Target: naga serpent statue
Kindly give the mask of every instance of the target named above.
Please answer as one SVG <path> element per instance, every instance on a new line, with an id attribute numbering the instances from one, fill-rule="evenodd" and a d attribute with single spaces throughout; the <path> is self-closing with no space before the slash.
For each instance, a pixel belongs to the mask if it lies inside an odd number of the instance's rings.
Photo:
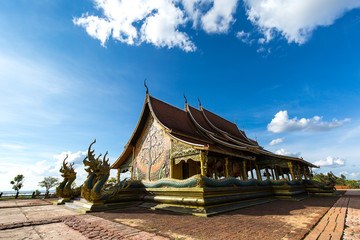
<path id="1" fill-rule="evenodd" d="M 68 165 L 66 161 L 68 157 L 68 155 L 67 154 L 65 158 L 63 161 L 63 165 L 60 169 L 61 175 L 64 179 L 59 185 L 56 189 L 56 194 L 64 200 L 67 201 L 79 195 L 81 190 L 81 187 L 76 187 L 78 188 L 73 189 L 71 185 L 75 181 L 76 177 L 76 173 L 73 167 L 74 163 Z"/>
<path id="2" fill-rule="evenodd" d="M 100 160 L 101 154 L 96 158 L 94 152 L 96 150 L 91 150 L 92 145 L 96 142 L 96 138 L 90 145 L 88 149 L 88 154 L 83 161 L 85 166 L 85 170 L 88 174 L 87 178 L 84 183 L 82 188 L 81 195 L 82 197 L 91 202 L 109 200 L 115 197 L 116 194 L 122 190 L 129 187 L 131 184 L 131 182 L 120 182 L 114 185 L 106 184 L 110 174 L 110 168 L 109 159 L 105 159 L 108 153 L 107 151 L 102 160 Z"/>

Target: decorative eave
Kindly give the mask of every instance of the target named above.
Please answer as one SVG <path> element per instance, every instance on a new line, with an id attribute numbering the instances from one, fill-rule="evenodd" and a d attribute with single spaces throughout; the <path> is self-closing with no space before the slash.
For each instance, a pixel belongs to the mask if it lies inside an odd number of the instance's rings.
<path id="1" fill-rule="evenodd" d="M 200 105 L 200 110 L 202 113 L 205 119 L 210 126 L 217 131 L 224 135 L 225 139 L 226 138 L 230 137 L 232 139 L 238 139 L 238 141 L 242 141 L 241 140 L 237 138 L 239 137 L 234 136 L 228 132 L 221 129 L 215 126 L 210 120 L 206 114 L 204 110 L 206 110 L 201 106 Z M 250 145 L 250 146 L 255 147 L 259 147 L 255 145 L 250 141 L 250 139 L 243 134 L 242 131 L 239 130 L 240 133 L 244 138 Z"/>
<path id="2" fill-rule="evenodd" d="M 256 148 L 255 146 L 243 143 L 232 138 L 228 136 L 228 134 L 226 132 L 222 134 L 223 138 L 228 140 L 235 144 L 228 143 L 217 137 L 215 133 L 206 129 L 199 123 L 198 122 L 193 115 L 187 103 L 185 106 L 185 109 L 190 117 L 190 118 L 198 129 L 199 129 L 207 135 L 207 137 L 208 137 L 219 144 L 225 145 L 225 146 L 236 149 L 237 150 L 248 150 L 252 148 Z M 217 130 L 215 126 L 213 125 L 215 130 Z M 210 121 L 207 122 L 211 123 Z"/>
<path id="3" fill-rule="evenodd" d="M 181 142 L 183 144 L 188 145 L 195 148 L 203 150 L 208 150 L 209 146 L 207 143 L 207 145 L 199 144 L 184 140 L 180 138 L 176 137 L 169 132 L 167 132 L 168 136 L 173 140 L 175 140 Z"/>

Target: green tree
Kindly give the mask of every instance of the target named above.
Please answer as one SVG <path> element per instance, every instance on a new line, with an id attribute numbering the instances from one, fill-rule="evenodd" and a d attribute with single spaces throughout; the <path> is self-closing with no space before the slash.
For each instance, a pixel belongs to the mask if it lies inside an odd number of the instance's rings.
<path id="1" fill-rule="evenodd" d="M 322 173 L 314 173 L 313 180 L 317 181 L 321 183 L 325 183 L 326 179 L 327 181 L 327 176 Z"/>
<path id="2" fill-rule="evenodd" d="M 346 180 L 346 185 L 350 187 L 352 189 L 359 189 L 359 183 L 355 180 Z"/>
<path id="3" fill-rule="evenodd" d="M 341 175 L 339 179 L 337 176 L 335 181 L 337 186 L 344 186 L 346 185 L 346 181 L 347 181 L 345 176 L 342 174 Z"/>
<path id="4" fill-rule="evenodd" d="M 24 179 L 24 175 L 20 174 L 18 175 L 10 182 L 13 186 L 12 188 L 17 191 L 15 198 L 17 198 L 19 194 L 20 189 L 22 188 Z"/>
<path id="5" fill-rule="evenodd" d="M 44 177 L 44 180 L 40 182 L 39 181 L 39 186 L 47 188 L 46 189 L 46 195 L 47 195 L 50 189 L 56 186 L 57 186 L 58 183 L 58 179 L 54 177 L 50 176 L 48 177 Z"/>

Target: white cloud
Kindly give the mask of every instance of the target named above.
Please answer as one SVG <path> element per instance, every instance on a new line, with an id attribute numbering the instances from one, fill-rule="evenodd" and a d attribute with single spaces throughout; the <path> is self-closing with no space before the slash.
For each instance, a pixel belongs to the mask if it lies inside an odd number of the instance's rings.
<path id="1" fill-rule="evenodd" d="M 275 133 L 295 131 L 300 130 L 312 132 L 325 131 L 342 126 L 344 122 L 351 121 L 347 118 L 340 121 L 335 119 L 331 122 L 322 121 L 322 117 L 316 116 L 312 118 L 306 119 L 308 118 L 303 118 L 299 119 L 296 117 L 289 119 L 287 111 L 279 111 L 272 120 L 267 126 L 267 130 Z"/>
<path id="2" fill-rule="evenodd" d="M 259 30 L 265 37 L 267 42 L 274 38 L 277 32 L 286 38 L 289 43 L 294 42 L 300 44 L 305 43 L 309 38 L 314 30 L 320 26 L 328 26 L 332 24 L 339 18 L 352 9 L 360 7 L 360 0 L 244 0 L 248 17 L 252 24 L 258 26 Z"/>
<path id="3" fill-rule="evenodd" d="M 102 12 L 102 17 L 87 14 L 83 14 L 80 18 L 74 18 L 73 21 L 75 25 L 84 27 L 89 35 L 99 40 L 103 46 L 110 37 L 121 42 L 131 45 L 138 45 L 144 42 L 153 44 L 158 47 L 167 47 L 169 48 L 178 47 L 187 52 L 195 51 L 196 47 L 187 34 L 181 30 L 188 22 L 192 21 L 195 29 L 199 24 L 208 33 L 227 33 L 234 20 L 233 15 L 236 10 L 238 0 L 167 0 L 93 0 L 96 8 Z"/>
<path id="4" fill-rule="evenodd" d="M 237 0 L 213 0 L 213 6 L 205 15 L 201 17 L 201 21 L 203 29 L 208 33 L 224 33 L 228 32 L 230 25 L 235 21 L 232 15 L 233 15 L 236 9 L 237 5 Z"/>
<path id="5" fill-rule="evenodd" d="M 314 164 L 319 166 L 322 167 L 340 167 L 345 165 L 345 161 L 342 159 L 338 157 L 329 156 L 325 159 L 327 160 L 320 160 L 315 162 Z"/>
<path id="6" fill-rule="evenodd" d="M 239 32 L 236 35 L 236 37 L 242 41 L 244 43 L 249 44 L 247 45 L 252 45 L 252 44 L 254 41 L 255 40 L 250 38 L 251 34 L 247 32 L 244 32 L 243 30 Z"/>
<path id="7" fill-rule="evenodd" d="M 193 51 L 197 48 L 190 40 L 186 33 L 179 31 L 179 27 L 183 26 L 187 22 L 182 10 L 176 6 L 174 1 L 168 0 L 94 0 L 97 9 L 103 12 L 104 17 L 92 16 L 86 14 L 79 18 L 74 18 L 74 24 L 84 27 L 89 35 L 100 40 L 103 46 L 110 36 L 116 40 L 130 45 L 139 44 L 146 42 L 154 44 L 155 46 L 162 47 L 166 46 L 170 48 L 177 46 L 186 51 Z M 138 29 L 135 25 L 142 25 Z"/>
<path id="8" fill-rule="evenodd" d="M 284 138 L 276 138 L 278 139 L 274 139 L 268 144 L 271 146 L 273 146 L 283 142 Z"/>
<path id="9" fill-rule="evenodd" d="M 287 152 L 284 148 L 280 148 L 282 149 L 277 150 L 275 153 L 279 155 L 289 156 L 296 157 L 300 157 L 301 155 L 301 153 L 300 152 L 296 153 Z"/>

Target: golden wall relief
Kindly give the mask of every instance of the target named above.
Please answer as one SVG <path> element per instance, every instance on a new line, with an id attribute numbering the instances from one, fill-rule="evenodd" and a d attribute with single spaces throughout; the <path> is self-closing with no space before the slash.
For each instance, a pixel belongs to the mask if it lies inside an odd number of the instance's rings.
<path id="1" fill-rule="evenodd" d="M 136 179 L 143 180 L 157 180 L 165 177 L 169 177 L 169 169 L 170 147 L 170 141 L 169 137 L 165 134 L 162 128 L 154 119 L 151 115 L 150 115 L 135 148 L 135 155 L 133 171 L 133 175 Z"/>

